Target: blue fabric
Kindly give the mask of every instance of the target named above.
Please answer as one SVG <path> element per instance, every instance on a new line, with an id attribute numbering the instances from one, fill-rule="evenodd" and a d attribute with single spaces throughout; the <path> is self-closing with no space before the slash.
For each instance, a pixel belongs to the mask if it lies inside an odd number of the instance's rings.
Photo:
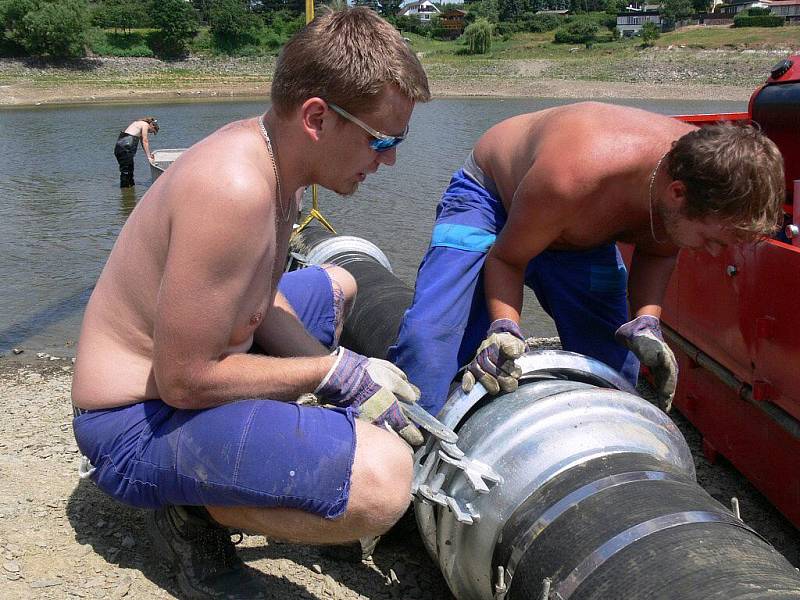
<path id="1" fill-rule="evenodd" d="M 420 405 L 435 416 L 441 410 L 457 371 L 472 359 L 490 324 L 483 286 L 482 269 L 489 247 L 473 241 L 496 238 L 508 218 L 501 201 L 460 171 L 456 171 L 437 209 L 432 242 L 419 268 L 412 305 L 405 313 L 395 345 L 389 348 L 388 358 L 405 371 L 409 378 L 421 391 Z M 598 248 L 582 251 L 544 251 L 532 260 L 527 267 L 525 282 L 536 294 L 542 306 L 554 320 L 564 348 L 596 358 L 621 371 L 628 380 L 635 383 L 638 372 L 638 362 L 633 354 L 615 341 L 613 335 L 617 327 L 628 320 L 627 301 L 627 272 L 615 245 L 609 244 Z M 447 236 L 440 234 L 442 225 L 448 225 Z M 467 234 L 459 239 L 452 232 Z"/>
<path id="2" fill-rule="evenodd" d="M 89 411 L 75 418 L 73 424 L 77 445 L 97 469 L 91 477 L 99 487 L 120 502 L 143 508 L 157 508 L 168 504 L 193 505 L 280 507 L 298 509 L 327 518 L 335 518 L 345 511 L 349 496 L 351 472 L 355 450 L 355 415 L 349 410 L 311 407 L 267 399 L 248 399 L 204 410 L 178 410 L 157 399 L 111 410 Z M 333 294 L 328 276 L 319 269 L 305 269 L 284 275 L 279 287 L 312 330 L 329 337 Z M 319 295 L 329 298 L 327 302 L 319 300 Z"/>
<path id="3" fill-rule="evenodd" d="M 329 349 L 333 349 L 338 342 L 336 338 L 337 315 L 335 309 L 335 297 L 329 274 L 321 267 L 314 266 L 284 274 L 279 282 L 279 290 L 287 299 L 307 331 Z"/>

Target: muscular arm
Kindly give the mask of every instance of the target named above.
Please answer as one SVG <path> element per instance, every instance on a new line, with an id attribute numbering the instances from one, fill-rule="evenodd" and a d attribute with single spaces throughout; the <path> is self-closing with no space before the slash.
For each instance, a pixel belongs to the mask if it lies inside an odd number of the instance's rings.
<path id="1" fill-rule="evenodd" d="M 519 323 L 522 306 L 524 275 L 527 264 L 556 240 L 563 230 L 565 224 L 571 218 L 572 204 L 565 191 L 552 183 L 558 175 L 554 168 L 551 173 L 546 172 L 547 165 L 536 164 L 521 181 L 514 195 L 506 224 L 487 257 L 484 269 L 484 283 L 490 320 L 507 318 Z"/>
<path id="2" fill-rule="evenodd" d="M 148 161 L 152 159 L 149 143 L 148 132 L 149 126 L 145 122 L 145 126 L 141 128 L 141 140 L 142 146 L 146 154 Z"/>
<path id="3" fill-rule="evenodd" d="M 246 345 L 249 338 L 240 321 L 254 306 L 253 302 L 267 292 L 266 282 L 275 263 L 275 240 L 264 232 L 271 230 L 273 215 L 263 199 L 270 190 L 244 183 L 258 178 L 243 167 L 241 172 L 225 180 L 183 178 L 170 193 L 174 197 L 192 199 L 191 206 L 178 207 L 173 211 L 168 252 L 158 295 L 154 328 L 153 370 L 159 393 L 166 403 L 181 408 L 205 408 L 248 397 L 263 397 L 292 400 L 302 393 L 313 391 L 333 364 L 335 357 L 276 358 L 229 351 L 233 343 Z M 269 309 L 265 319 L 275 317 Z M 287 327 L 283 325 L 276 325 L 277 332 Z"/>
<path id="4" fill-rule="evenodd" d="M 262 349 L 271 356 L 288 357 L 319 356 L 326 356 L 331 353 L 315 338 L 309 334 L 296 315 L 289 302 L 281 293 L 277 292 L 275 300 L 264 322 L 255 332 L 255 340 Z"/>
<path id="5" fill-rule="evenodd" d="M 677 254 L 661 255 L 646 252 L 637 247 L 634 251 L 631 263 L 631 268 L 628 286 L 631 317 L 636 317 L 646 314 L 660 318 L 663 299 L 672 272 L 675 266 Z"/>

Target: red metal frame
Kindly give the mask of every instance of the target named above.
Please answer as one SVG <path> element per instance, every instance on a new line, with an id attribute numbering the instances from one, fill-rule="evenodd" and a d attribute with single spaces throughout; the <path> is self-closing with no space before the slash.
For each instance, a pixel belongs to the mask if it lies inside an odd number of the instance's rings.
<path id="1" fill-rule="evenodd" d="M 734 375 L 752 396 L 750 402 L 711 372 L 695 363 L 689 354 L 674 346 L 681 370 L 675 405 L 703 434 L 706 453 L 712 461 L 718 453 L 724 456 L 767 496 L 782 513 L 800 529 L 800 346 L 800 247 L 770 239 L 760 243 L 730 247 L 716 258 L 701 252 L 683 251 L 667 292 L 663 316 L 664 324 Z M 785 123 L 779 128 L 772 122 L 762 127 L 781 149 L 787 170 L 787 199 L 793 197 L 792 180 L 800 177 L 800 122 Z M 707 115 L 683 115 L 675 118 L 700 125 L 721 121 L 758 121 L 758 96 L 767 86 L 800 81 L 800 55 L 792 57 L 794 65 L 783 73 L 771 78 L 751 96 L 748 112 Z"/>

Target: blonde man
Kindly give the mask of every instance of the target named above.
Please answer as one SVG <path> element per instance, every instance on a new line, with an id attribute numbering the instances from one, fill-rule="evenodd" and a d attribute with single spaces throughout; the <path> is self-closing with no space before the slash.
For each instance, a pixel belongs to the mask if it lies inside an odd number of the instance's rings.
<path id="1" fill-rule="evenodd" d="M 404 317 L 397 342 L 388 355 L 422 391 L 420 404 L 435 415 L 441 409 L 455 373 L 466 364 L 462 385 L 467 391 L 479 380 L 491 394 L 515 389 L 520 373 L 513 360 L 525 350 L 525 336 L 519 328 L 523 284 L 533 288 L 543 308 L 554 318 L 564 348 L 595 357 L 621 372 L 634 385 L 642 362 L 652 369 L 661 406 L 668 409 L 675 391 L 678 366 L 660 331 L 661 303 L 680 248 L 717 253 L 726 245 L 756 239 L 774 232 L 781 214 L 784 191 L 782 158 L 776 146 L 754 128 L 722 125 L 699 129 L 685 122 L 633 108 L 586 102 L 513 117 L 489 129 L 475 145 L 463 168 L 455 173 L 437 209 L 431 244 L 419 270 L 413 304 Z M 629 277 L 615 244 L 619 241 L 636 244 Z"/>
<path id="2" fill-rule="evenodd" d="M 416 394 L 401 371 L 385 361 L 366 358 L 336 345 L 342 320 L 356 292 L 354 280 L 341 268 L 313 268 L 282 275 L 293 221 L 303 188 L 313 183 L 350 195 L 367 175 L 395 162 L 397 145 L 405 137 L 414 104 L 430 98 L 425 71 L 396 31 L 370 10 L 358 8 L 321 16 L 295 35 L 280 55 L 273 83 L 272 108 L 262 116 L 229 124 L 187 150 L 143 197 L 122 230 L 88 304 L 80 336 L 72 393 L 76 441 L 91 463 L 91 479 L 120 502 L 155 510 L 147 519 L 157 553 L 174 566 L 182 592 L 191 597 L 258 597 L 265 592 L 236 556 L 225 526 L 302 543 L 343 543 L 384 532 L 404 513 L 410 500 L 411 445 L 422 442 L 420 432 L 404 418 L 397 402 L 415 402 Z M 296 405 L 292 400 L 311 392 L 335 409 Z M 255 341 L 266 355 L 247 353 Z"/>

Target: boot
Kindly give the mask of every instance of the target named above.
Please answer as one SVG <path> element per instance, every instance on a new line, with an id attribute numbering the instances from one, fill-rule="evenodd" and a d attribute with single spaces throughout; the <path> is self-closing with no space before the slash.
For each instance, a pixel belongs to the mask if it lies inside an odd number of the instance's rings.
<path id="1" fill-rule="evenodd" d="M 246 566 L 237 555 L 230 531 L 213 521 L 207 511 L 201 507 L 168 506 L 152 512 L 146 517 L 146 527 L 153 543 L 153 552 L 167 561 L 175 571 L 181 592 L 189 599 L 245 599 L 249 600 L 268 597 L 263 579 L 258 576 L 258 572 Z"/>

